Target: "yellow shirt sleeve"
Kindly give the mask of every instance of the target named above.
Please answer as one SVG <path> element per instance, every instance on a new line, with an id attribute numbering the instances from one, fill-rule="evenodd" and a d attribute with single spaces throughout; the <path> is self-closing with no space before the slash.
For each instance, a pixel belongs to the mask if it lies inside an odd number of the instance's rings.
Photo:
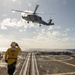
<path id="1" fill-rule="evenodd" d="M 17 48 L 18 52 L 21 52 L 21 48 L 18 46 Z"/>

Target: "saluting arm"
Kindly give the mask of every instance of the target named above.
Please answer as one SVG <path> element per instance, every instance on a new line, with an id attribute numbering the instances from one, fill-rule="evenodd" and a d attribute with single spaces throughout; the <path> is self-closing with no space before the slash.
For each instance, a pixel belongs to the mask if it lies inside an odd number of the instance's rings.
<path id="1" fill-rule="evenodd" d="M 17 43 L 16 44 L 16 45 L 18 49 L 19 52 L 21 52 L 21 49 Z"/>
<path id="2" fill-rule="evenodd" d="M 18 45 L 18 49 L 20 53 L 21 51 L 21 49 Z"/>

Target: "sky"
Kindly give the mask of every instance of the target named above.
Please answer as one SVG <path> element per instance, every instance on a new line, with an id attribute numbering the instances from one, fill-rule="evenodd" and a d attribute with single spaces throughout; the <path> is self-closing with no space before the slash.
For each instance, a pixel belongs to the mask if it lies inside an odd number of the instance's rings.
<path id="1" fill-rule="evenodd" d="M 75 0 L 0 0 L 0 30 L 0 50 L 2 50 L 6 48 L 10 47 L 10 43 L 13 41 L 17 42 L 23 50 L 31 48 L 42 48 L 59 49 L 74 49 L 75 47 L 75 7 L 74 9 L 75 5 Z M 28 11 L 34 11 L 35 8 L 38 3 L 39 7 L 37 11 L 38 15 L 41 16 L 44 21 L 48 22 L 50 18 L 52 18 L 54 23 L 56 24 L 53 26 L 47 26 L 43 25 L 40 27 L 39 28 L 39 24 L 35 24 L 31 22 L 28 25 L 25 20 L 23 20 L 21 16 L 22 16 L 22 13 L 18 13 L 18 12 L 13 13 L 12 10 L 13 9 Z"/>

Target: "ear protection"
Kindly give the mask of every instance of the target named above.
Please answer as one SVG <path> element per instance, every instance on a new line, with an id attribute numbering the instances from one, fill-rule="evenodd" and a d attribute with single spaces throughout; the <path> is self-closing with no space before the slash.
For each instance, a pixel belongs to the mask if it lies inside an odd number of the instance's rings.
<path id="1" fill-rule="evenodd" d="M 10 46 L 16 46 L 16 42 L 12 42 Z"/>

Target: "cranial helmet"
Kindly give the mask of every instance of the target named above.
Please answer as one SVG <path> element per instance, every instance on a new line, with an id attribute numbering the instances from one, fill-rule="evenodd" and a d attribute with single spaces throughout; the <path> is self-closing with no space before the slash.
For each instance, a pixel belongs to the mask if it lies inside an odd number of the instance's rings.
<path id="1" fill-rule="evenodd" d="M 12 46 L 16 46 L 16 42 L 12 42 L 11 45 Z"/>

